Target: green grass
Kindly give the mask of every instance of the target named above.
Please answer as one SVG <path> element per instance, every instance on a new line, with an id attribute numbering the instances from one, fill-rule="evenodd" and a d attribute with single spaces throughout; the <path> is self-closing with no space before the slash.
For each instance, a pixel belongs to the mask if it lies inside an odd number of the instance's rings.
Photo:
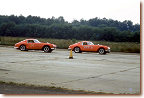
<path id="1" fill-rule="evenodd" d="M 140 43 L 134 42 L 115 42 L 99 41 L 91 41 L 95 44 L 97 44 L 106 45 L 110 47 L 111 47 L 111 51 L 114 52 L 123 52 L 136 53 L 140 53 Z M 40 41 L 43 42 L 47 42 L 52 43 L 57 45 L 57 48 L 66 49 L 67 49 L 69 45 L 74 44 L 76 42 L 82 41 L 80 40 L 74 40 L 76 39 L 69 40 L 71 39 L 67 40 L 63 39 L 59 39 L 43 38 L 36 38 Z M 3 45 L 9 45 L 14 46 L 14 44 L 27 38 L 21 37 L 0 37 L 0 44 Z"/>

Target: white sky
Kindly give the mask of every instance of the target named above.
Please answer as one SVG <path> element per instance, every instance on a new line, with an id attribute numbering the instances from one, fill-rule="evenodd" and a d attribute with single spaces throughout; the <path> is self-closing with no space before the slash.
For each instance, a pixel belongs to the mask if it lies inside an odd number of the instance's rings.
<path id="1" fill-rule="evenodd" d="M 86 20 L 97 17 L 102 18 L 109 18 L 120 21 L 129 20 L 131 20 L 134 24 L 136 23 L 140 23 L 140 0 L 0 0 L 0 15 L 13 15 L 11 14 L 18 15 L 18 16 L 22 14 L 22 15 L 26 16 L 30 15 L 35 16 L 39 16 L 43 18 L 51 18 L 52 16 L 56 17 L 63 16 L 65 20 L 70 22 L 75 19 L 79 20 L 83 18 L 84 19 Z"/>

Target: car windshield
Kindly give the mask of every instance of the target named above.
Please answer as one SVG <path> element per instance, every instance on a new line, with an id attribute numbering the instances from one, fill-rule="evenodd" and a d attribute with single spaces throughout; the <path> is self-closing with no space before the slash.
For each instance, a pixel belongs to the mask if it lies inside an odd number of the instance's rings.
<path id="1" fill-rule="evenodd" d="M 36 43 L 40 43 L 40 41 L 36 40 L 33 41 Z"/>
<path id="2" fill-rule="evenodd" d="M 88 45 L 95 45 L 91 42 L 88 42 Z"/>

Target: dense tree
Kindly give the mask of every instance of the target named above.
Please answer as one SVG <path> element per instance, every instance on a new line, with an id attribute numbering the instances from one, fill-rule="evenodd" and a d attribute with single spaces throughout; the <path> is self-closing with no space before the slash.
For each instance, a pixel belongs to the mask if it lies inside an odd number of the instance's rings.
<path id="1" fill-rule="evenodd" d="M 51 38 L 64 39 L 68 39 L 91 40 L 95 40 L 114 41 L 124 42 L 128 41 L 139 42 L 140 40 L 140 25 L 138 24 L 133 25 L 133 22 L 126 20 L 122 22 L 115 20 L 103 18 L 104 19 L 100 19 L 97 17 L 92 19 L 86 20 L 82 19 L 79 21 L 74 19 L 72 23 L 69 23 L 61 16 L 57 18 L 54 17 L 46 19 L 45 18 L 41 18 L 37 16 L 32 16 L 30 15 L 26 17 L 22 16 L 23 15 L 17 16 L 13 15 L 9 16 L 0 15 L 0 36 L 11 36 L 30 37 L 34 37 Z"/>

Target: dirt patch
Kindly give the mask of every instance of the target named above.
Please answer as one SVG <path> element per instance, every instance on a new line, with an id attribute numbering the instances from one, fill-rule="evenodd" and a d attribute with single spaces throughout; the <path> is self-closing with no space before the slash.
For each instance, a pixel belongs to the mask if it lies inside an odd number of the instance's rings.
<path id="1" fill-rule="evenodd" d="M 99 93 L 93 92 L 89 92 L 81 90 L 70 90 L 65 88 L 55 87 L 49 87 L 39 86 L 31 85 L 23 84 L 19 84 L 12 82 L 7 82 L 9 83 L 4 82 L 0 82 L 0 87 L 1 91 L 0 89 L 0 94 L 49 94 L 53 95 L 58 94 L 106 94 L 108 93 L 98 92 Z"/>
<path id="2" fill-rule="evenodd" d="M 0 71 L 9 71 L 11 70 L 4 69 L 0 69 Z"/>

